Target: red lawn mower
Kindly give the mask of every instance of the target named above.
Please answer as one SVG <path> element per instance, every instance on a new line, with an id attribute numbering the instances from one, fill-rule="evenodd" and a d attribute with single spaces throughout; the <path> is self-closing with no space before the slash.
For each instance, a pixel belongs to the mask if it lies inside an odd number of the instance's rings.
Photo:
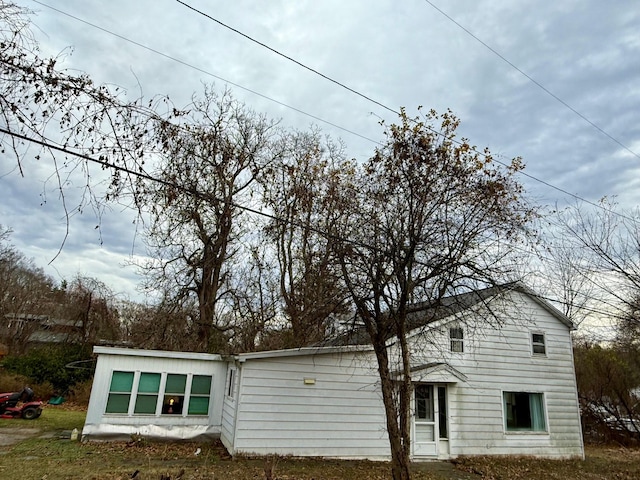
<path id="1" fill-rule="evenodd" d="M 42 412 L 42 401 L 33 401 L 34 393 L 31 388 L 25 387 L 22 391 L 18 392 L 4 393 L 0 393 L 0 418 L 6 418 L 10 419 L 21 418 L 28 420 L 32 420 L 38 418 Z"/>

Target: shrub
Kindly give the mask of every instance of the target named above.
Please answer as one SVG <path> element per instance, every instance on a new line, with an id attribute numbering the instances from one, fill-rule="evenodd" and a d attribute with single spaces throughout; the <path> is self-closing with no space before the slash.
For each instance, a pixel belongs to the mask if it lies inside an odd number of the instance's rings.
<path id="1" fill-rule="evenodd" d="M 76 384 L 90 379 L 94 373 L 91 369 L 79 368 L 71 368 L 67 366 L 73 362 L 92 359 L 89 350 L 78 346 L 63 345 L 65 346 L 46 347 L 32 350 L 21 356 L 10 356 L 5 358 L 3 362 L 4 367 L 7 372 L 25 377 L 35 390 L 34 385 L 41 385 L 50 384 L 54 393 L 65 395 Z"/>

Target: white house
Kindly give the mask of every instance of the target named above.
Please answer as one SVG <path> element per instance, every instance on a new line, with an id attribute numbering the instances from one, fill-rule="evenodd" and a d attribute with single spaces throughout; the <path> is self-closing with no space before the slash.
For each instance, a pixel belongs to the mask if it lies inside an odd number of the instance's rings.
<path id="1" fill-rule="evenodd" d="M 344 458 L 389 459 L 390 455 L 377 369 L 371 348 L 357 334 L 335 340 L 326 346 L 225 356 L 96 347 L 98 362 L 82 439 L 130 438 L 133 434 L 156 438 L 188 439 L 219 437 L 231 454 L 274 454 Z M 570 333 L 574 326 L 564 315 L 523 287 L 512 289 L 490 289 L 453 298 L 437 311 L 422 309 L 414 314 L 411 333 L 413 398 L 412 455 L 414 459 L 450 458 L 462 455 L 518 454 L 560 458 L 584 456 Z M 388 344 L 392 354 L 395 347 L 392 338 Z M 489 310 L 494 321 L 485 320 Z"/>

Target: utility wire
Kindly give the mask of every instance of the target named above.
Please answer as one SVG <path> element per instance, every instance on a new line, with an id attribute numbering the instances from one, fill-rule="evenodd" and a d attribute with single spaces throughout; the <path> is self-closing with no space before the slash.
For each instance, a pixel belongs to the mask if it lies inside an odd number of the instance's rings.
<path id="1" fill-rule="evenodd" d="M 33 138 L 0 126 L 0 133 L 4 133 L 18 139 L 39 145 L 45 148 L 74 156 L 83 160 L 100 165 L 100 166 L 118 171 L 150 181 L 181 190 L 186 193 L 210 201 L 223 202 L 223 200 L 211 195 L 205 195 L 193 188 L 185 187 L 179 184 L 155 177 L 145 172 L 136 171 L 126 167 L 117 165 L 100 158 L 95 158 L 43 140 Z M 335 239 L 366 248 L 376 250 L 376 247 L 350 239 L 329 233 L 323 230 L 291 220 L 283 219 L 275 215 L 242 205 L 231 201 L 232 206 L 241 210 L 281 223 L 287 223 L 307 229 L 328 239 Z M 626 319 L 622 316 L 589 307 L 583 306 L 581 310 L 618 319 Z M 568 303 L 533 293 L 533 295 L 543 300 L 553 302 L 560 305 L 570 306 Z"/>
<path id="2" fill-rule="evenodd" d="M 335 84 L 348 91 L 397 115 L 400 115 L 400 112 L 379 102 L 364 94 L 316 70 L 273 48 L 230 26 L 211 16 L 180 0 L 175 0 L 179 3 L 197 13 L 207 18 L 255 43 L 286 59 L 307 70 Z"/>
<path id="3" fill-rule="evenodd" d="M 167 54 L 119 34 L 54 7 L 38 0 L 32 0 L 33 2 L 80 22 L 123 40 L 167 59 L 175 62 L 233 86 L 291 110 L 355 136 L 373 143 L 379 145 L 379 142 L 364 135 L 336 124 L 317 116 L 287 104 L 237 83 L 233 82 L 178 58 Z"/>
<path id="4" fill-rule="evenodd" d="M 248 88 L 225 79 L 201 68 L 126 37 L 61 10 L 38 0 L 31 0 L 38 4 L 125 41 L 175 62 L 188 67 L 272 102 L 353 135 L 378 145 L 380 142 L 326 120 Z M 391 112 L 399 114 L 397 111 L 319 72 L 264 44 L 204 13 L 179 0 L 175 0 L 183 5 L 240 35 L 309 70 L 353 93 L 374 103 Z M 582 202 L 632 221 L 633 219 L 621 213 L 608 209 L 602 205 L 565 190 L 537 177 L 520 170 L 518 173 L 530 179 Z M 508 164 L 494 157 L 495 162 L 508 168 Z M 427 125 L 428 130 L 440 135 L 441 133 Z M 459 140 L 453 139 L 454 143 L 460 145 Z M 477 153 L 484 155 L 482 151 Z"/>
<path id="5" fill-rule="evenodd" d="M 193 7 L 181 0 L 175 0 L 180 4 L 233 32 L 238 34 L 256 44 L 261 46 L 307 70 L 312 72 L 352 93 L 400 116 L 400 112 L 338 81 L 267 45 L 207 14 Z M 556 186 L 546 181 L 520 170 L 518 173 L 528 178 L 576 199 L 588 204 L 631 220 L 631 218 L 627 217 L 620 213 L 608 209 L 602 205 L 584 198 L 578 195 Z M 579 115 L 612 139 L 635 155 L 640 157 L 628 148 L 605 132 L 576 111 L 575 112 Z M 427 125 L 426 128 L 437 135 L 443 136 L 442 133 Z M 502 166 L 509 167 L 508 163 L 501 161 L 494 157 L 494 161 Z M 462 142 L 454 138 L 448 138 L 448 140 L 458 145 L 462 145 Z M 554 96 L 559 102 L 564 103 L 562 100 Z M 478 152 L 481 156 L 487 156 L 482 152 Z M 567 107 L 571 108 L 568 104 Z"/>
<path id="6" fill-rule="evenodd" d="M 497 51 L 445 12 L 439 8 L 429 0 L 423 0 L 428 4 L 478 42 L 534 84 L 548 95 L 560 103 L 587 123 L 631 154 L 640 159 L 640 155 L 607 132 L 569 104 L 552 92 Z"/>

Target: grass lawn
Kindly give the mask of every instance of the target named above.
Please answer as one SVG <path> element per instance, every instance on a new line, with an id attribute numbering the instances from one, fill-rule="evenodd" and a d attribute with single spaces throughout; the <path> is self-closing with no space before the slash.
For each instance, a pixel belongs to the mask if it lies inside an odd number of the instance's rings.
<path id="1" fill-rule="evenodd" d="M 81 430 L 85 415 L 83 411 L 47 406 L 42 416 L 35 421 L 15 420 L 0 420 L 0 435 L 17 435 L 24 429 L 39 429 L 14 445 L 0 446 L 0 474 L 7 478 L 42 479 L 128 479 L 133 477 L 139 480 L 169 478 L 173 480 L 202 479 L 253 480 L 267 479 L 270 472 L 273 480 L 310 479 L 360 480 L 389 478 L 389 464 L 379 462 L 281 458 L 259 459 L 240 458 L 231 460 L 218 444 L 126 442 L 82 444 L 68 440 L 68 432 L 74 428 Z M 588 447 L 586 460 L 554 461 L 514 457 L 500 458 L 492 457 L 466 458 L 457 460 L 453 468 L 438 462 L 416 465 L 414 475 L 415 480 L 476 479 L 536 479 L 588 480 L 597 479 L 640 479 L 640 451 L 609 447 Z M 199 455 L 194 454 L 197 448 L 202 449 Z"/>

